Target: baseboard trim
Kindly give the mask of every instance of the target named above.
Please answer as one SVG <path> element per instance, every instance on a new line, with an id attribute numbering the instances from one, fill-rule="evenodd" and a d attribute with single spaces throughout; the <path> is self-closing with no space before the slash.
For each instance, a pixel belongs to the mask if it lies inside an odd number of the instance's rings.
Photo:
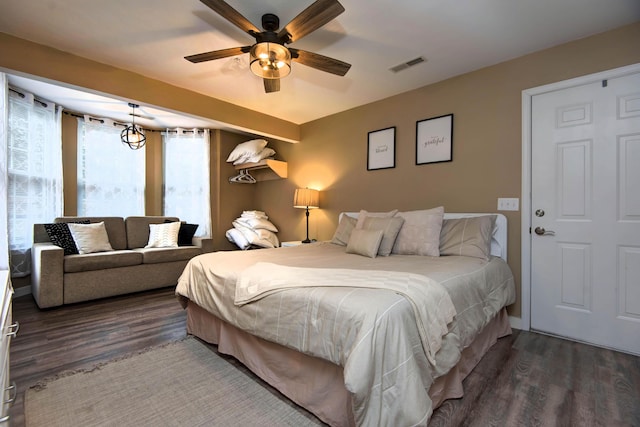
<path id="1" fill-rule="evenodd" d="M 509 316 L 509 320 L 511 328 L 516 329 L 522 330 L 523 328 L 523 323 L 521 318 L 519 317 L 517 317 Z"/>
<path id="2" fill-rule="evenodd" d="M 14 289 L 14 293 L 13 298 L 15 298 L 23 296 L 32 294 L 31 288 L 30 284 L 29 286 L 25 286 L 17 288 Z"/>

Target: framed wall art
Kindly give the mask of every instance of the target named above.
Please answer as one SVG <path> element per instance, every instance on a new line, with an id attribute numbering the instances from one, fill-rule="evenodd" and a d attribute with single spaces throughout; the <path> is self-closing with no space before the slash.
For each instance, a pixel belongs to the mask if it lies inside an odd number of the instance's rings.
<path id="1" fill-rule="evenodd" d="M 416 164 L 418 165 L 431 163 L 448 162 L 452 160 L 453 114 L 449 114 L 441 116 L 427 119 L 416 122 Z"/>
<path id="2" fill-rule="evenodd" d="M 367 158 L 367 170 L 372 170 L 394 168 L 395 166 L 395 127 L 390 127 L 388 128 L 372 131 L 368 133 Z"/>

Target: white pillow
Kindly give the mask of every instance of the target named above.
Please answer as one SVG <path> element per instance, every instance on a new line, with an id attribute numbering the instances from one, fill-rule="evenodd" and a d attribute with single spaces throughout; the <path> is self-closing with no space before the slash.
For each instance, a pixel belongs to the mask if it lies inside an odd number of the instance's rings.
<path id="1" fill-rule="evenodd" d="M 440 234 L 442 226 L 444 211 L 444 207 L 438 207 L 432 209 L 403 212 L 399 212 L 395 215 L 401 217 L 405 220 L 393 246 L 392 253 L 397 254 L 410 255 L 439 256 Z"/>
<path id="2" fill-rule="evenodd" d="M 104 222 L 97 222 L 99 223 L 86 224 L 68 223 L 68 226 L 78 250 L 78 254 L 84 254 L 108 251 L 112 251 L 113 249 L 109 241 Z"/>
<path id="3" fill-rule="evenodd" d="M 241 157 L 246 156 L 251 156 L 260 153 L 264 149 L 267 144 L 267 141 L 263 139 L 254 139 L 238 144 L 234 149 L 229 155 L 226 161 L 229 162 L 234 162 Z"/>
<path id="4" fill-rule="evenodd" d="M 258 229 L 263 229 L 268 230 L 272 232 L 278 232 L 278 230 L 273 223 L 266 219 L 262 218 L 244 218 L 240 217 L 233 221 L 233 226 L 240 225 L 249 228 L 257 230 Z"/>
<path id="5" fill-rule="evenodd" d="M 155 248 L 178 247 L 178 237 L 180 226 L 180 222 L 170 222 L 172 223 L 153 224 L 149 224 L 150 231 L 148 243 L 144 248 Z"/>
<path id="6" fill-rule="evenodd" d="M 233 228 L 228 230 L 227 230 L 225 234 L 228 240 L 233 243 L 241 249 L 244 250 L 248 249 L 250 247 L 250 243 L 238 229 Z"/>
<path id="7" fill-rule="evenodd" d="M 236 160 L 232 163 L 235 165 L 246 163 L 256 163 L 266 158 L 274 156 L 277 153 L 272 148 L 266 147 L 258 153 L 254 153 L 241 156 Z"/>

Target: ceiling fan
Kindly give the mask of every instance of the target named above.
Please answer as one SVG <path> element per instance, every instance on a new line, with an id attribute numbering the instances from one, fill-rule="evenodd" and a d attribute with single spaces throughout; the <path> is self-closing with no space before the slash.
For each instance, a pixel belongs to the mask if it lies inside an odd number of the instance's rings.
<path id="1" fill-rule="evenodd" d="M 342 61 L 314 53 L 284 46 L 299 39 L 323 26 L 338 16 L 345 10 L 338 0 L 317 0 L 289 22 L 286 26 L 278 31 L 280 25 L 278 16 L 268 13 L 262 16 L 262 26 L 265 31 L 260 31 L 247 19 L 223 0 L 200 0 L 218 14 L 255 38 L 256 43 L 252 45 L 225 49 L 187 56 L 184 58 L 193 63 L 197 63 L 239 55 L 245 53 L 250 53 L 250 67 L 252 72 L 263 79 L 265 90 L 268 93 L 280 91 L 280 78 L 285 77 L 291 72 L 291 60 L 316 69 L 341 76 L 346 74 L 351 65 Z"/>

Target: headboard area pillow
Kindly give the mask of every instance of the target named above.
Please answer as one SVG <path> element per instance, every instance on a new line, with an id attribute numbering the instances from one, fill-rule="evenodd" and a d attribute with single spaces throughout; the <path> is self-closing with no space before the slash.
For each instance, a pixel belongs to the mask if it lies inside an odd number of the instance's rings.
<path id="1" fill-rule="evenodd" d="M 490 255 L 500 257 L 507 261 L 507 219 L 503 214 L 485 213 L 445 213 L 444 218 L 446 220 L 450 219 L 467 218 L 491 215 L 495 216 L 495 223 L 491 235 Z"/>
<path id="2" fill-rule="evenodd" d="M 404 223 L 399 233 L 393 248 L 392 253 L 406 255 L 439 256 L 440 236 L 444 212 L 444 208 L 442 206 L 431 209 L 403 212 L 399 212 L 395 215 L 404 219 Z"/>
<path id="3" fill-rule="evenodd" d="M 491 234 L 490 255 L 503 258 L 507 262 L 507 219 L 503 214 L 495 213 L 444 213 L 443 220 L 450 219 L 466 218 L 491 215 L 495 217 L 495 222 Z M 341 222 L 344 217 L 347 217 L 357 220 L 360 212 L 342 212 L 339 217 Z M 348 242 L 348 237 L 345 242 L 341 244 L 345 247 Z M 440 250 L 440 245 L 438 240 L 438 253 Z M 333 244 L 338 242 L 332 240 Z"/>
<path id="4" fill-rule="evenodd" d="M 496 215 L 484 215 L 480 216 L 461 218 L 450 218 L 444 219 L 440 236 L 440 255 L 453 255 L 474 257 L 489 260 L 491 255 L 491 241 L 496 219 Z"/>

